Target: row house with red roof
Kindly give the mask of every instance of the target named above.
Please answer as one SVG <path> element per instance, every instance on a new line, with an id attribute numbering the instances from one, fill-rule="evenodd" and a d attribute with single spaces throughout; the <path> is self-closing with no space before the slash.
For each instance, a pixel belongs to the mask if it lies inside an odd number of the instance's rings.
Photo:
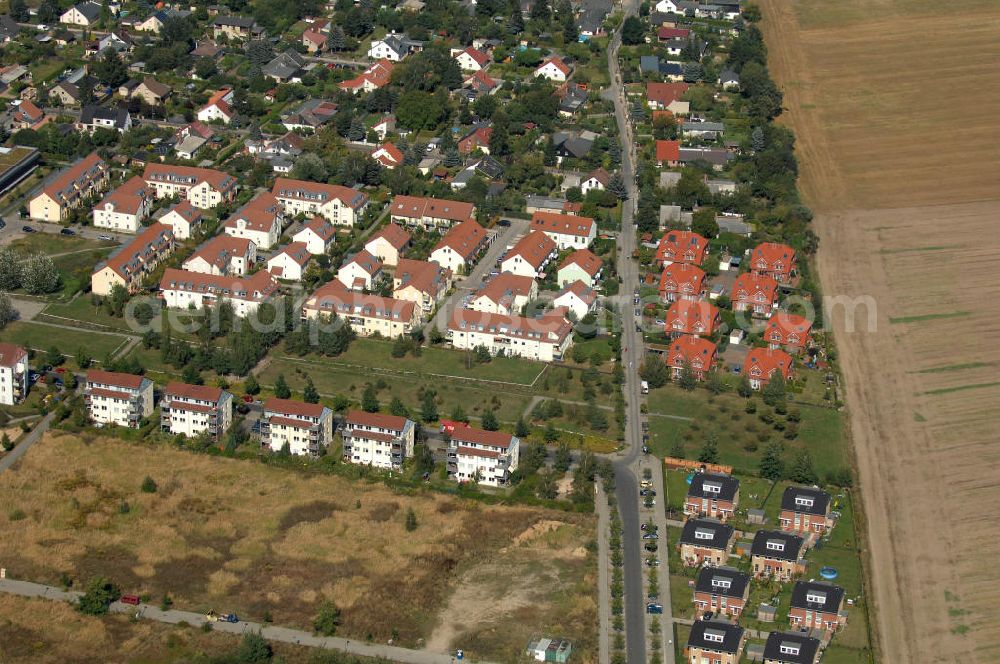
<path id="1" fill-rule="evenodd" d="M 460 482 L 474 482 L 496 487 L 505 486 L 509 483 L 511 474 L 518 468 L 520 440 L 514 435 L 498 431 L 488 431 L 466 426 L 457 428 L 452 432 L 449 446 L 446 453 L 448 476 Z"/>
<path id="2" fill-rule="evenodd" d="M 320 404 L 312 404 L 294 400 L 271 397 L 264 402 L 263 415 L 260 421 L 260 433 L 262 445 L 276 453 L 286 447 L 292 454 L 318 457 L 321 449 L 329 446 L 333 437 L 333 412 L 328 408 Z"/>
<path id="3" fill-rule="evenodd" d="M 212 307 L 225 302 L 232 306 L 234 314 L 239 317 L 246 317 L 257 311 L 262 304 L 276 294 L 280 288 L 269 272 L 262 270 L 247 277 L 239 277 L 228 275 L 205 274 L 176 269 L 167 268 L 160 282 L 160 294 L 167 308 L 184 309 L 202 309 Z"/>
<path id="4" fill-rule="evenodd" d="M 168 225 L 173 229 L 174 237 L 178 240 L 185 240 L 191 238 L 193 234 L 201 225 L 204 219 L 202 212 L 185 199 L 172 207 L 159 219 L 160 223 Z"/>
<path id="5" fill-rule="evenodd" d="M 411 239 L 411 234 L 395 223 L 389 223 L 374 235 L 368 239 L 365 245 L 365 249 L 388 266 L 393 267 L 397 265 L 405 250 L 409 246 Z"/>
<path id="6" fill-rule="evenodd" d="M 603 268 L 603 261 L 596 255 L 588 249 L 578 249 L 564 259 L 558 267 L 557 276 L 557 283 L 563 287 L 578 281 L 593 289 L 600 281 Z"/>
<path id="7" fill-rule="evenodd" d="M 530 277 L 515 274 L 508 272 L 502 272 L 490 280 L 471 297 L 467 306 L 471 310 L 490 314 L 513 315 L 520 311 L 529 302 L 537 298 L 538 294 L 538 286 L 536 281 Z"/>
<path id="8" fill-rule="evenodd" d="M 312 256 L 304 242 L 293 242 L 282 247 L 271 257 L 267 261 L 267 270 L 277 279 L 296 282 L 301 281 Z"/>
<path id="9" fill-rule="evenodd" d="M 766 242 L 756 246 L 751 253 L 749 269 L 755 274 L 771 277 L 779 283 L 785 283 L 791 280 L 797 269 L 797 258 L 795 250 L 788 245 L 770 242 Z"/>
<path id="10" fill-rule="evenodd" d="M 28 206 L 30 218 L 42 221 L 59 222 L 64 220 L 70 211 L 83 204 L 86 199 L 104 191 L 109 182 L 110 167 L 95 153 L 91 153 L 57 175 L 44 185 L 40 193 L 30 200 Z"/>
<path id="11" fill-rule="evenodd" d="M 256 245 L 252 240 L 223 234 L 211 238 L 195 251 L 182 265 L 183 269 L 192 272 L 222 276 L 227 275 L 243 276 L 247 274 L 256 263 L 257 256 Z"/>
<path id="12" fill-rule="evenodd" d="M 757 390 L 762 389 L 773 376 L 779 375 L 787 381 L 793 376 L 793 358 L 782 350 L 767 348 L 752 348 L 745 358 L 742 371 L 744 376 L 748 378 L 752 389 Z"/>
<path id="13" fill-rule="evenodd" d="M 408 334 L 420 325 L 420 312 L 416 305 L 412 302 L 349 290 L 340 281 L 334 280 L 322 286 L 305 301 L 302 311 L 303 319 L 326 321 L 336 316 L 338 321 L 348 325 L 359 336 L 370 336 L 377 333 L 382 337 L 392 339 Z"/>
<path id="14" fill-rule="evenodd" d="M 251 240 L 258 248 L 266 250 L 275 246 L 280 238 L 284 221 L 284 212 L 283 207 L 272 193 L 262 192 L 230 216 L 223 225 L 223 232 L 231 237 Z"/>
<path id="15" fill-rule="evenodd" d="M 734 282 L 731 300 L 735 311 L 749 311 L 753 317 L 769 318 L 778 305 L 778 283 L 771 277 L 747 272 L 739 275 Z"/>
<path id="16" fill-rule="evenodd" d="M 492 355 L 516 356 L 546 362 L 556 361 L 564 357 L 572 342 L 573 325 L 566 317 L 567 309 L 556 307 L 537 319 L 512 315 L 489 314 L 466 309 L 456 309 L 449 322 L 447 336 L 455 349 L 471 350 L 482 345 Z"/>
<path id="17" fill-rule="evenodd" d="M 583 216 L 540 211 L 536 211 L 532 216 L 530 228 L 534 231 L 540 231 L 553 240 L 560 251 L 568 249 L 587 249 L 597 237 L 597 225 L 593 218 Z"/>
<path id="18" fill-rule="evenodd" d="M 705 284 L 706 274 L 700 267 L 686 263 L 673 263 L 664 267 L 658 287 L 661 300 L 666 303 L 675 302 L 681 300 L 699 300 L 706 292 Z"/>
<path id="19" fill-rule="evenodd" d="M 656 260 L 664 267 L 674 263 L 685 263 L 700 266 L 707 257 L 709 248 L 708 241 L 700 235 L 691 231 L 670 230 L 665 233 L 657 245 Z"/>
<path id="20" fill-rule="evenodd" d="M 364 249 L 345 260 L 337 272 L 336 279 L 347 288 L 358 292 L 372 289 L 373 285 L 381 280 L 383 276 L 383 263 Z"/>
<path id="21" fill-rule="evenodd" d="M 452 271 L 453 274 L 468 274 L 480 256 L 491 243 L 495 236 L 489 232 L 473 219 L 468 219 L 457 224 L 448 230 L 430 254 L 429 259 Z"/>
<path id="22" fill-rule="evenodd" d="M 320 215 L 336 226 L 354 226 L 367 207 L 369 200 L 365 193 L 348 187 L 284 178 L 277 178 L 271 192 L 280 204 L 287 215 L 305 214 L 310 217 Z"/>
<path id="23" fill-rule="evenodd" d="M 705 337 L 712 336 L 721 324 L 721 313 L 718 307 L 705 300 L 681 299 L 672 303 L 667 312 L 665 320 L 665 332 L 674 339 L 687 335 L 701 336 Z"/>
<path id="24" fill-rule="evenodd" d="M 201 209 L 210 209 L 222 204 L 234 201 L 237 193 L 237 180 L 227 173 L 212 169 L 164 164 L 148 164 L 142 177 L 150 188 L 154 190 L 157 198 L 162 198 L 176 195 L 186 199 L 194 206 Z"/>
<path id="25" fill-rule="evenodd" d="M 812 344 L 811 334 L 812 322 L 799 315 L 783 311 L 777 311 L 767 322 L 764 332 L 764 339 L 767 343 L 769 348 L 776 349 L 782 349 L 790 353 L 797 354 Z"/>
<path id="26" fill-rule="evenodd" d="M 304 224 L 302 228 L 292 236 L 293 242 L 303 243 L 310 254 L 317 255 L 327 254 L 336 237 L 336 228 L 321 216 L 316 216 Z"/>
<path id="27" fill-rule="evenodd" d="M 161 415 L 161 430 L 174 434 L 182 434 L 189 437 L 207 434 L 214 440 L 218 441 L 231 425 L 234 397 L 230 392 L 214 386 L 194 385 L 177 382 L 169 382 L 160 401 Z"/>
<path id="28" fill-rule="evenodd" d="M 394 223 L 407 227 L 419 227 L 428 230 L 446 230 L 457 224 L 475 219 L 475 204 L 455 200 L 410 196 L 396 196 L 390 204 L 390 220 Z"/>
<path id="29" fill-rule="evenodd" d="M 715 364 L 717 357 L 717 348 L 716 344 L 706 339 L 693 335 L 686 334 L 670 342 L 667 357 L 667 363 L 671 370 L 674 380 L 680 378 L 686 369 L 690 369 L 698 380 L 704 380 L 707 374 Z"/>
<path id="30" fill-rule="evenodd" d="M 139 230 L 142 220 L 148 216 L 151 210 L 154 193 L 142 178 L 138 176 L 134 176 L 121 185 L 103 199 L 92 211 L 94 227 L 111 229 L 119 232 L 134 233 Z"/>
<path id="31" fill-rule="evenodd" d="M 354 410 L 347 414 L 342 432 L 343 442 L 343 458 L 345 462 L 391 470 L 401 469 L 404 460 L 413 456 L 416 426 L 415 422 L 405 417 Z"/>
<path id="32" fill-rule="evenodd" d="M 413 260 L 404 258 L 399 260 L 393 276 L 393 297 L 400 300 L 412 302 L 425 314 L 429 314 L 445 299 L 452 284 L 452 275 L 451 271 L 434 262 Z"/>
<path id="33" fill-rule="evenodd" d="M 541 231 L 535 230 L 530 232 L 518 242 L 514 246 L 503 258 L 501 264 L 501 271 L 505 271 L 535 279 L 541 277 L 550 261 L 556 257 L 558 250 L 556 243 L 548 235 Z"/>
<path id="34" fill-rule="evenodd" d="M 108 296 L 116 285 L 123 287 L 129 293 L 136 293 L 142 285 L 142 279 L 149 274 L 175 249 L 176 243 L 171 227 L 165 224 L 154 223 L 135 236 L 133 240 L 96 266 L 91 279 L 92 292 L 97 295 Z"/>
<path id="35" fill-rule="evenodd" d="M 142 419 L 151 416 L 154 411 L 154 386 L 151 380 L 142 376 L 131 374 L 98 370 L 91 370 L 86 373 L 84 396 L 90 418 L 96 426 L 113 425 L 138 429 Z"/>

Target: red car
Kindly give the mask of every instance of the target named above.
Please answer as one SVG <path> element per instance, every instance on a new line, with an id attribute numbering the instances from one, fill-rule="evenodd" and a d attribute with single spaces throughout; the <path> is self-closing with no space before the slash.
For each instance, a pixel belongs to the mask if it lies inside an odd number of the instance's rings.
<path id="1" fill-rule="evenodd" d="M 67 371 L 65 367 L 57 367 L 55 370 L 57 373 L 62 374 L 66 372 Z"/>
<path id="2" fill-rule="evenodd" d="M 121 603 L 132 605 L 136 605 L 140 604 L 140 597 L 132 594 L 123 595 L 120 599 Z"/>
<path id="3" fill-rule="evenodd" d="M 254 397 L 250 394 L 246 394 L 242 396 L 242 398 L 243 402 L 247 403 L 251 403 L 254 401 Z"/>

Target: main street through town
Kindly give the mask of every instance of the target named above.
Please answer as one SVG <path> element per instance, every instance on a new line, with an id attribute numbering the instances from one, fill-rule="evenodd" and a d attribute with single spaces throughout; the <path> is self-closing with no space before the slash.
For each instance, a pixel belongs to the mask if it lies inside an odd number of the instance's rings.
<path id="1" fill-rule="evenodd" d="M 624 559 L 625 625 L 627 661 L 631 664 L 646 663 L 646 601 L 640 523 L 643 519 L 640 509 L 638 476 L 644 466 L 652 469 L 653 484 L 660 502 L 665 500 L 660 469 L 657 460 L 642 454 L 642 436 L 640 403 L 642 397 L 638 370 L 644 356 L 642 335 L 637 327 L 642 321 L 634 315 L 632 299 L 640 284 L 637 263 L 631 256 L 637 245 L 634 212 L 639 193 L 636 181 L 636 164 L 635 142 L 628 116 L 625 92 L 618 61 L 621 33 L 620 27 L 613 36 L 608 51 L 608 64 L 615 111 L 622 150 L 621 174 L 628 191 L 628 199 L 623 207 L 618 247 L 618 269 L 622 282 L 619 299 L 622 349 L 622 361 L 625 365 L 625 384 L 626 420 L 624 453 L 615 460 L 616 495 L 622 520 L 622 536 Z M 663 663 L 674 664 L 673 629 L 667 559 L 669 555 L 662 506 L 654 511 L 660 518 L 649 515 L 660 528 L 659 604 L 663 605 L 663 615 L 650 617 L 660 619 Z M 637 0 L 624 0 L 623 5 L 623 20 L 637 11 Z"/>

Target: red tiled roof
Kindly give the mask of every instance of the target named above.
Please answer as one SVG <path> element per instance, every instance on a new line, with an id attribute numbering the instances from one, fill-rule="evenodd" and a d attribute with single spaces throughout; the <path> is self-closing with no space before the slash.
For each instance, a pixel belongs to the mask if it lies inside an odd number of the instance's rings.
<path id="1" fill-rule="evenodd" d="M 676 28 L 663 26 L 659 28 L 657 35 L 659 40 L 665 40 L 675 38 L 684 38 L 690 36 L 690 30 L 685 28 Z"/>
<path id="2" fill-rule="evenodd" d="M 463 427 L 457 429 L 451 435 L 452 441 L 456 443 L 471 443 L 501 448 L 505 450 L 508 448 L 513 438 L 511 434 L 498 431 L 489 431 L 472 427 Z"/>
<path id="3" fill-rule="evenodd" d="M 95 209 L 102 209 L 108 204 L 114 205 L 114 212 L 135 215 L 144 202 L 153 198 L 154 193 L 140 176 L 133 176 L 105 197 Z"/>
<path id="4" fill-rule="evenodd" d="M 694 265 L 683 263 L 673 263 L 664 268 L 660 278 L 659 291 L 663 294 L 667 292 L 674 292 L 698 296 L 702 291 L 706 273 L 700 268 Z"/>
<path id="5" fill-rule="evenodd" d="M 497 84 L 495 80 L 490 77 L 484 70 L 479 70 L 466 78 L 464 82 L 465 86 L 471 83 L 478 83 L 482 87 L 489 89 L 495 88 Z"/>
<path id="6" fill-rule="evenodd" d="M 393 278 L 401 281 L 398 289 L 412 287 L 419 292 L 436 296 L 447 286 L 451 273 L 434 262 L 421 261 L 402 258 L 398 261 Z"/>
<path id="7" fill-rule="evenodd" d="M 75 195 L 79 188 L 74 183 L 85 181 L 89 182 L 99 178 L 107 173 L 108 168 L 106 163 L 95 152 L 90 154 L 76 162 L 47 184 L 42 191 L 58 203 L 62 203 L 71 196 L 63 194 Z"/>
<path id="8" fill-rule="evenodd" d="M 561 307 L 552 310 L 540 318 L 530 318 L 478 312 L 468 309 L 455 309 L 448 326 L 450 330 L 475 332 L 497 336 L 560 344 L 572 331 L 572 324 L 564 316 L 565 308 Z"/>
<path id="9" fill-rule="evenodd" d="M 495 459 L 500 457 L 500 453 L 492 450 L 490 450 L 465 446 L 457 446 L 457 453 L 460 455 Z"/>
<path id="10" fill-rule="evenodd" d="M 177 214 L 187 221 L 191 225 L 198 223 L 203 215 L 202 211 L 194 206 L 189 200 L 184 199 L 169 209 L 166 214 L 173 212 Z"/>
<path id="11" fill-rule="evenodd" d="M 271 259 L 275 258 L 283 254 L 286 255 L 299 265 L 303 266 L 311 260 L 312 255 L 308 250 L 307 245 L 303 242 L 292 242 L 282 248 Z"/>
<path id="12" fill-rule="evenodd" d="M 672 304 L 668 310 L 665 321 L 665 329 L 667 333 L 680 333 L 709 336 L 713 333 L 720 314 L 719 309 L 709 302 L 702 300 L 679 299 Z"/>
<path id="13" fill-rule="evenodd" d="M 775 371 L 779 371 L 785 379 L 790 377 L 793 360 L 791 356 L 779 349 L 759 348 L 754 348 L 748 353 L 743 366 L 743 374 L 751 378 L 764 381 L 768 380 Z"/>
<path id="14" fill-rule="evenodd" d="M 353 255 L 349 260 L 345 261 L 341 267 L 342 269 L 352 264 L 356 264 L 364 270 L 368 275 L 373 275 L 379 271 L 384 266 L 381 261 L 366 250 L 362 250 Z"/>
<path id="15" fill-rule="evenodd" d="M 351 410 L 346 417 L 346 428 L 351 428 L 356 425 L 381 428 L 389 430 L 401 432 L 406 424 L 408 418 L 379 413 L 372 413 L 356 410 Z"/>
<path id="16" fill-rule="evenodd" d="M 396 146 L 389 142 L 382 144 L 379 148 L 374 151 L 373 155 L 375 159 L 384 165 L 390 167 L 399 165 L 404 162 L 404 154 Z"/>
<path id="17" fill-rule="evenodd" d="M 688 364 L 696 371 L 706 371 L 711 368 L 716 356 L 716 345 L 710 341 L 697 336 L 687 335 L 670 342 L 667 361 L 669 366 L 678 368 Z"/>
<path id="18" fill-rule="evenodd" d="M 583 237 L 589 236 L 594 227 L 594 220 L 589 217 L 541 211 L 537 211 L 532 214 L 531 229 L 550 233 Z"/>
<path id="19" fill-rule="evenodd" d="M 700 235 L 691 231 L 680 231 L 672 230 L 666 232 L 659 242 L 657 247 L 656 260 L 660 262 L 686 262 L 700 265 L 705 259 L 708 249 L 708 241 Z"/>
<path id="20" fill-rule="evenodd" d="M 734 283 L 732 294 L 734 300 L 741 300 L 746 301 L 752 299 L 755 293 L 761 293 L 769 303 L 773 303 L 777 296 L 777 291 L 778 285 L 776 280 L 769 276 L 765 275 L 758 275 L 751 273 L 742 273 L 737 278 Z"/>
<path id="21" fill-rule="evenodd" d="M 679 161 L 679 155 L 680 145 L 679 141 L 673 140 L 657 140 L 655 144 L 656 157 L 656 161 L 662 163 L 669 163 Z"/>
<path id="22" fill-rule="evenodd" d="M 812 322 L 802 316 L 783 311 L 777 311 L 768 321 L 764 334 L 764 338 L 766 342 L 799 347 L 804 346 L 811 332 Z M 790 340 L 794 337 L 794 341 Z"/>
<path id="23" fill-rule="evenodd" d="M 128 282 L 134 274 L 142 270 L 147 263 L 158 261 L 163 255 L 166 250 L 173 246 L 174 233 L 171 226 L 167 224 L 153 223 L 136 236 L 130 243 L 108 258 L 104 265 L 98 264 L 95 272 L 107 267 L 111 269 Z"/>
<path id="24" fill-rule="evenodd" d="M 460 256 L 467 262 L 478 253 L 487 240 L 488 236 L 485 229 L 475 220 L 469 219 L 454 226 L 445 234 L 439 243 L 435 246 L 434 251 L 445 247 L 449 248 Z"/>
<path id="25" fill-rule="evenodd" d="M 8 367 L 12 367 L 22 360 L 27 358 L 27 353 L 25 349 L 16 345 L 8 343 L 0 343 L 0 366 Z"/>
<path id="26" fill-rule="evenodd" d="M 294 417 L 301 417 L 320 418 L 325 410 L 324 406 L 320 404 L 312 404 L 290 399 L 283 399 L 275 397 L 265 399 L 264 406 L 265 411 L 275 413 L 279 415 L 290 415 Z"/>
<path id="27" fill-rule="evenodd" d="M 227 173 L 213 169 L 155 163 L 149 163 L 141 177 L 148 182 L 161 182 L 190 187 L 196 186 L 202 182 L 206 182 L 217 191 L 225 193 L 236 187 L 237 183 L 236 179 Z"/>
<path id="28" fill-rule="evenodd" d="M 462 52 L 470 56 L 480 67 L 484 67 L 489 61 L 489 56 L 486 54 L 470 46 L 463 50 Z M 457 57 L 462 54 L 460 53 L 455 55 Z"/>
<path id="29" fill-rule="evenodd" d="M 332 239 L 336 234 L 336 228 L 322 216 L 315 216 L 304 225 L 300 233 L 305 230 L 311 231 L 325 243 Z"/>
<path id="30" fill-rule="evenodd" d="M 519 256 L 536 270 L 540 268 L 547 258 L 555 252 L 557 248 L 555 242 L 542 232 L 536 230 L 531 232 L 519 241 L 505 257 L 504 261 L 515 256 Z"/>
<path id="31" fill-rule="evenodd" d="M 302 309 L 325 314 L 335 314 L 339 316 L 354 316 L 404 322 L 410 321 L 414 318 L 415 304 L 411 301 L 407 301 L 350 291 L 339 280 L 333 280 L 319 288 L 306 302 Z"/>
<path id="32" fill-rule="evenodd" d="M 165 389 L 165 395 L 168 397 L 179 397 L 216 403 L 221 399 L 223 391 L 221 388 L 203 385 L 193 385 L 175 381 L 168 383 Z"/>
<path id="33" fill-rule="evenodd" d="M 689 88 L 688 83 L 678 82 L 665 83 L 657 82 L 648 82 L 646 90 L 646 94 L 648 102 L 656 102 L 663 106 L 667 106 L 674 101 L 678 100 Z"/>
<path id="34" fill-rule="evenodd" d="M 390 216 L 419 220 L 425 217 L 443 219 L 455 222 L 461 222 L 472 219 L 474 215 L 474 204 L 461 201 L 425 197 L 405 196 L 396 196 L 390 204 Z"/>
<path id="35" fill-rule="evenodd" d="M 191 257 L 184 261 L 184 266 L 199 257 L 210 265 L 214 265 L 221 270 L 225 270 L 234 256 L 246 256 L 250 252 L 251 240 L 244 238 L 238 238 L 225 234 L 213 237 L 200 247 Z"/>
<path id="36" fill-rule="evenodd" d="M 484 297 L 495 303 L 503 303 L 505 299 L 515 296 L 522 296 L 527 297 L 531 291 L 534 281 L 531 277 L 518 275 L 506 271 L 501 273 L 489 281 L 473 296 L 473 300 Z"/>
<path id="37" fill-rule="evenodd" d="M 601 259 L 588 249 L 580 249 L 575 251 L 571 254 L 559 265 L 559 269 L 575 264 L 592 277 L 593 277 L 603 268 L 603 263 Z"/>
<path id="38" fill-rule="evenodd" d="M 345 186 L 311 182 L 286 178 L 277 178 L 271 192 L 274 195 L 282 198 L 316 200 L 324 201 L 336 198 L 349 207 L 357 209 L 364 205 L 368 198 L 365 193 Z M 320 199 L 308 198 L 307 194 L 311 196 L 320 196 Z"/>
<path id="39" fill-rule="evenodd" d="M 100 370 L 89 370 L 86 375 L 86 382 L 125 388 L 136 390 L 140 388 L 144 379 L 144 376 L 125 373 Z"/>
<path id="40" fill-rule="evenodd" d="M 570 69 L 561 58 L 555 56 L 550 58 L 541 64 L 538 68 L 539 70 L 547 65 L 551 63 L 554 66 L 566 76 L 570 76 L 569 75 L 571 71 Z"/>
<path id="41" fill-rule="evenodd" d="M 580 280 L 576 280 L 565 287 L 559 292 L 555 299 L 556 300 L 568 293 L 572 293 L 589 306 L 598 299 L 595 291 Z"/>
<path id="42" fill-rule="evenodd" d="M 267 271 L 261 270 L 248 277 L 242 278 L 197 273 L 191 271 L 168 268 L 163 275 L 159 286 L 161 291 L 174 290 L 207 294 L 226 298 L 260 302 L 266 299 L 278 290 L 278 285 Z"/>
<path id="43" fill-rule="evenodd" d="M 796 253 L 794 249 L 784 244 L 767 242 L 759 244 L 753 249 L 750 260 L 750 270 L 786 275 L 790 274 L 796 259 Z"/>
<path id="44" fill-rule="evenodd" d="M 383 239 L 391 246 L 398 251 L 405 247 L 411 238 L 410 234 L 404 229 L 395 223 L 389 223 L 370 239 L 366 242 L 366 247 L 377 239 Z"/>

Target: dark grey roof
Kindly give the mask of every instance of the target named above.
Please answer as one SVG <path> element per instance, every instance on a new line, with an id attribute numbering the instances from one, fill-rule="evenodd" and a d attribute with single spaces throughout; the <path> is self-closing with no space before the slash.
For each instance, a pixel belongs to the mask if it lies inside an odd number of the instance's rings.
<path id="1" fill-rule="evenodd" d="M 93 124 L 95 119 L 106 121 L 113 121 L 116 129 L 124 129 L 128 116 L 128 112 L 126 108 L 121 106 L 112 108 L 107 108 L 94 105 L 87 105 L 82 109 L 80 120 L 82 124 L 88 125 Z"/>
<path id="2" fill-rule="evenodd" d="M 714 165 L 726 165 L 733 157 L 732 153 L 726 150 L 717 148 L 701 148 L 681 147 L 679 150 L 679 162 L 685 163 L 702 160 Z"/>
<path id="3" fill-rule="evenodd" d="M 735 654 L 739 651 L 743 633 L 743 628 L 738 625 L 721 620 L 699 620 L 693 624 L 687 643 L 688 648 L 694 647 L 722 652 Z"/>
<path id="4" fill-rule="evenodd" d="M 793 588 L 790 606 L 794 608 L 801 608 L 816 611 L 835 613 L 839 611 L 842 605 L 844 594 L 843 588 L 826 582 L 808 581 L 797 581 Z"/>
<path id="5" fill-rule="evenodd" d="M 74 6 L 89 22 L 97 21 L 101 15 L 101 5 L 95 2 L 88 1 Z"/>
<path id="6" fill-rule="evenodd" d="M 683 131 L 688 132 L 715 132 L 720 133 L 724 131 L 725 127 L 724 123 L 707 121 L 702 122 L 685 121 L 682 126 Z"/>
<path id="7" fill-rule="evenodd" d="M 228 15 L 217 15 L 213 21 L 213 25 L 218 26 L 230 26 L 248 29 L 252 28 L 256 25 L 255 21 L 252 17 L 248 17 Z"/>
<path id="8" fill-rule="evenodd" d="M 696 473 L 693 478 L 688 490 L 688 497 L 733 501 L 739 488 L 739 480 L 729 475 L 710 473 Z"/>
<path id="9" fill-rule="evenodd" d="M 744 221 L 735 219 L 720 217 L 716 217 L 716 223 L 720 233 L 730 233 L 738 235 L 744 235 L 748 236 L 753 230 L 752 226 Z"/>
<path id="10" fill-rule="evenodd" d="M 697 578 L 695 588 L 696 592 L 703 592 L 726 597 L 743 597 L 749 585 L 749 575 L 730 567 L 702 567 Z"/>
<path id="11" fill-rule="evenodd" d="M 646 55 L 644 56 L 640 56 L 640 70 L 644 72 L 659 72 L 659 58 L 654 55 Z"/>
<path id="12" fill-rule="evenodd" d="M 772 530 L 760 530 L 755 535 L 751 550 L 752 554 L 783 561 L 794 561 L 798 559 L 803 545 L 803 538 L 793 534 Z"/>
<path id="13" fill-rule="evenodd" d="M 819 640 L 800 633 L 775 631 L 769 634 L 764 650 L 764 661 L 774 661 L 783 664 L 814 664 L 820 645 Z"/>
<path id="14" fill-rule="evenodd" d="M 830 502 L 830 495 L 821 489 L 810 487 L 790 486 L 785 489 L 782 498 L 781 509 L 799 513 L 826 516 Z"/>
<path id="15" fill-rule="evenodd" d="M 731 82 L 739 83 L 740 79 L 739 75 L 734 71 L 730 69 L 724 69 L 720 74 L 719 78 L 722 83 Z"/>
<path id="16" fill-rule="evenodd" d="M 664 61 L 659 63 L 659 73 L 667 75 L 681 75 L 683 72 L 682 64 L 675 62 Z"/>
<path id="17" fill-rule="evenodd" d="M 579 158 L 584 157 L 588 155 L 593 145 L 593 140 L 581 136 L 574 133 L 561 132 L 557 132 L 553 135 L 552 139 L 557 151 Z"/>
<path id="18" fill-rule="evenodd" d="M 281 79 L 286 79 L 290 78 L 304 66 L 305 62 L 301 55 L 290 49 L 280 54 L 262 68 L 262 73 L 266 76 L 272 76 Z"/>
<path id="19" fill-rule="evenodd" d="M 685 523 L 679 543 L 703 547 L 724 550 L 728 550 L 730 542 L 734 533 L 734 528 L 714 519 L 690 519 Z"/>
<path id="20" fill-rule="evenodd" d="M 2 15 L 0 18 L 0 38 L 8 39 L 12 39 L 17 36 L 21 28 L 11 16 L 7 15 Z"/>
<path id="21" fill-rule="evenodd" d="M 476 171 L 492 179 L 497 179 L 501 177 L 503 173 L 503 166 L 495 159 L 488 155 L 479 160 L 474 167 Z"/>

